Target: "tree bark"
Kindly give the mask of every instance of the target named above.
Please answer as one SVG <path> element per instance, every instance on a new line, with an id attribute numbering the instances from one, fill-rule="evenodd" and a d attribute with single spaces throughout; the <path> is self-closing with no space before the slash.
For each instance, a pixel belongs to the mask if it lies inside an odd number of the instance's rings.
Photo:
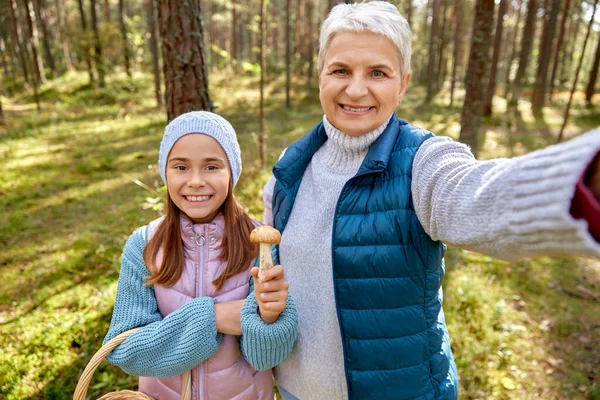
<path id="1" fill-rule="evenodd" d="M 310 93 L 314 71 L 314 40 L 315 42 L 313 25 L 314 11 L 313 0 L 305 0 L 306 9 L 307 31 L 307 53 L 306 57 L 308 62 L 306 88 L 307 93 Z"/>
<path id="2" fill-rule="evenodd" d="M 123 48 L 124 64 L 127 76 L 131 82 L 132 76 L 130 64 L 129 46 L 128 45 L 127 30 L 125 22 L 124 0 L 119 0 L 119 21 L 122 38 L 123 44 Z"/>
<path id="3" fill-rule="evenodd" d="M 442 22 L 441 33 L 439 39 L 439 49 L 437 72 L 437 88 L 442 88 L 445 81 L 446 69 L 446 59 L 445 52 L 447 32 L 447 15 L 448 1 L 441 0 L 443 4 L 442 5 Z"/>
<path id="4" fill-rule="evenodd" d="M 484 107 L 483 115 L 487 116 L 492 114 L 492 107 L 493 99 L 496 89 L 496 80 L 498 65 L 500 57 L 502 45 L 503 26 L 503 22 L 507 9 L 508 4 L 507 0 L 500 0 L 495 35 L 492 61 L 490 75 Z"/>
<path id="5" fill-rule="evenodd" d="M 264 101 L 265 71 L 266 66 L 265 63 L 265 38 L 266 34 L 265 13 L 265 0 L 260 0 L 260 22 L 259 37 L 260 45 L 259 43 L 260 53 L 260 87 L 259 120 L 258 150 L 259 168 L 263 168 L 265 160 L 265 149 L 266 133 L 265 124 Z"/>
<path id="6" fill-rule="evenodd" d="M 432 5 L 432 19 L 429 44 L 429 58 L 427 72 L 428 79 L 427 80 L 427 85 L 426 102 L 430 102 L 432 100 L 436 90 L 435 69 L 436 42 L 439 34 L 438 32 L 440 3 L 441 0 L 433 0 Z"/>
<path id="7" fill-rule="evenodd" d="M 287 109 L 291 108 L 291 100 L 290 96 L 291 84 L 291 0 L 286 0 L 286 32 L 285 36 L 286 46 L 286 99 L 285 103 Z M 331 3 L 330 6 L 331 9 Z"/>
<path id="8" fill-rule="evenodd" d="M 412 30 L 412 15 L 413 11 L 412 0 L 406 0 L 406 18 L 408 23 Z"/>
<path id="9" fill-rule="evenodd" d="M 65 39 L 63 30 L 65 25 L 64 18 L 62 11 L 62 0 L 55 0 L 57 19 L 58 29 L 56 30 L 58 42 L 59 42 L 63 52 L 64 58 L 65 67 L 67 71 L 73 71 L 74 69 L 72 62 L 70 51 L 68 43 Z"/>
<path id="10" fill-rule="evenodd" d="M 192 2 L 185 0 L 158 0 L 158 9 L 160 33 L 162 44 L 162 55 L 165 80 L 165 99 L 167 115 L 169 121 L 183 113 L 195 110 L 212 110 L 213 106 L 208 90 L 208 74 L 204 49 L 203 30 L 200 6 L 198 2 Z"/>
<path id="11" fill-rule="evenodd" d="M 5 76 L 9 76 L 10 75 L 7 62 L 6 49 L 4 37 L 0 38 L 0 57 L 2 62 L 2 66 L 4 71 Z"/>
<path id="12" fill-rule="evenodd" d="M 35 9 L 42 31 L 42 41 L 44 49 L 44 53 L 46 61 L 46 63 L 50 69 L 52 78 L 57 75 L 56 66 L 52 49 L 52 35 L 48 21 L 48 17 L 44 0 L 36 0 L 34 9 Z"/>
<path id="13" fill-rule="evenodd" d="M 450 100 L 450 106 L 453 106 L 455 88 L 456 84 L 457 74 L 458 68 L 461 62 L 461 57 L 462 53 L 461 49 L 462 45 L 462 20 L 463 16 L 462 7 L 462 0 L 455 0 L 454 5 L 454 16 L 455 24 L 453 58 L 452 75 L 451 79 Z"/>
<path id="14" fill-rule="evenodd" d="M 98 29 L 98 25 L 96 7 L 96 0 L 90 0 L 91 20 L 91 24 L 94 42 L 94 56 L 96 68 L 98 75 L 98 79 L 100 87 L 105 88 L 105 67 L 103 62 L 102 53 L 102 48 Z"/>
<path id="15" fill-rule="evenodd" d="M 156 0 L 146 0 L 148 20 L 148 30 L 150 33 L 149 43 L 152 57 L 155 93 L 156 100 L 159 107 L 163 107 L 163 98 L 161 86 L 160 59 L 158 47 L 158 33 L 156 21 Z"/>
<path id="16" fill-rule="evenodd" d="M 590 74 L 588 84 L 586 88 L 586 102 L 588 105 L 591 104 L 592 98 L 595 92 L 595 86 L 597 78 L 600 61 L 600 40 L 599 38 L 595 53 L 593 65 Z"/>
<path id="17" fill-rule="evenodd" d="M 238 59 L 238 45 L 237 41 L 238 37 L 237 28 L 238 21 L 237 10 L 237 0 L 231 0 L 231 9 L 232 17 L 231 15 L 232 20 L 231 27 L 231 41 L 230 58 L 232 62 L 232 66 L 234 64 L 233 60 Z"/>
<path id="18" fill-rule="evenodd" d="M 562 47 L 565 35 L 566 27 L 566 23 L 570 10 L 571 0 L 565 0 L 561 19 L 560 26 L 559 34 L 557 39 L 553 62 L 551 77 L 549 84 L 549 92 L 551 98 L 554 91 L 554 87 L 558 68 L 559 56 L 561 52 Z"/>
<path id="19" fill-rule="evenodd" d="M 22 33 L 18 19 L 18 10 L 16 0 L 9 0 L 9 8 L 11 21 L 13 29 L 12 36 L 17 48 L 18 48 L 19 58 L 23 72 L 25 80 L 29 85 L 30 82 L 30 77 L 29 76 L 27 50 L 24 44 Z"/>
<path id="20" fill-rule="evenodd" d="M 546 97 L 548 86 L 548 70 L 552 54 L 556 23 L 561 3 L 561 0 L 552 0 L 552 7 L 550 11 L 549 18 L 545 21 L 540 48 L 538 66 L 534 90 L 532 96 L 532 109 L 539 111 L 546 105 Z"/>
<path id="21" fill-rule="evenodd" d="M 104 9 L 105 21 L 108 22 L 106 23 L 111 22 L 111 15 L 110 4 L 109 0 L 104 0 Z"/>
<path id="22" fill-rule="evenodd" d="M 593 25 L 598 3 L 598 0 L 595 0 L 594 2 L 592 14 L 588 27 L 583 46 L 578 66 L 576 70 L 575 76 L 572 88 L 570 95 L 569 100 L 566 107 L 562 126 L 558 136 L 557 142 L 561 142 L 565 128 L 568 122 L 569 115 L 573 97 L 575 91 L 577 86 L 579 74 L 585 57 L 585 52 L 590 34 L 592 30 Z"/>
<path id="23" fill-rule="evenodd" d="M 580 27 L 583 19 L 584 10 L 580 3 L 580 7 L 573 7 L 573 11 L 574 13 L 570 19 L 569 23 L 570 27 L 570 35 L 567 35 L 569 41 L 566 45 L 561 62 L 560 69 L 560 73 L 557 73 L 559 77 L 559 81 L 561 85 L 565 85 L 569 80 L 570 76 L 572 75 L 572 71 L 574 51 L 576 47 L 576 41 L 579 34 Z"/>
<path id="24" fill-rule="evenodd" d="M 78 0 L 78 4 L 82 30 L 84 33 L 85 38 L 84 47 L 85 60 L 88 71 L 89 79 L 91 85 L 95 82 L 95 78 L 92 64 L 91 59 L 89 37 L 86 18 L 83 4 L 83 0 Z"/>
<path id="25" fill-rule="evenodd" d="M 538 0 L 529 0 L 527 15 L 525 25 L 523 29 L 521 49 L 519 57 L 519 65 L 517 73 L 513 83 L 511 100 L 510 104 L 517 104 L 526 76 L 530 56 L 534 38 Z"/>
<path id="26" fill-rule="evenodd" d="M 486 84 L 489 74 L 489 47 L 494 16 L 494 0 L 476 0 L 471 47 L 466 78 L 466 94 L 461 119 L 461 125 L 460 140 L 469 146 L 476 157 L 478 153 L 478 135 L 485 97 L 485 90 Z"/>
<path id="27" fill-rule="evenodd" d="M 34 64 L 34 69 L 38 85 L 46 83 L 46 80 L 43 62 L 39 49 L 39 39 L 36 22 L 35 14 L 30 0 L 25 0 L 26 12 L 26 19 L 29 37 L 29 46 L 32 53 Z"/>
<path id="28" fill-rule="evenodd" d="M 517 15 L 517 19 L 513 33 L 512 39 L 511 52 L 510 57 L 507 63 L 505 85 L 504 87 L 505 91 L 504 96 L 508 101 L 510 91 L 510 87 L 511 83 L 510 76 L 512 65 L 515 59 L 517 47 L 517 42 L 519 29 L 519 25 L 521 20 L 522 10 L 522 0 L 519 0 L 518 5 Z"/>

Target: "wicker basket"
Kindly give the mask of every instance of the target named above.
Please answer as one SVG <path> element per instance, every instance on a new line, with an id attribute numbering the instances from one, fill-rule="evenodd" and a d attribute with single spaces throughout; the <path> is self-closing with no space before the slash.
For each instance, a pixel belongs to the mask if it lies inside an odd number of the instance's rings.
<path id="1" fill-rule="evenodd" d="M 93 374 L 99 365 L 111 351 L 137 330 L 136 328 L 122 333 L 109 341 L 99 349 L 89 362 L 81 376 L 73 396 L 73 400 L 86 400 L 88 388 Z M 97 400 L 155 400 L 144 393 L 126 390 L 106 394 Z M 189 371 L 183 374 L 182 389 L 181 400 L 191 400 L 191 373 Z"/>

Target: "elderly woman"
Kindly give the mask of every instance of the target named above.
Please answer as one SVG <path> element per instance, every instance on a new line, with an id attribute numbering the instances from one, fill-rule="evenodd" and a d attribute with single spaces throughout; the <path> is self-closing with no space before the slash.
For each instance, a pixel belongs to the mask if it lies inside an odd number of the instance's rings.
<path id="1" fill-rule="evenodd" d="M 320 99 L 324 114 L 323 121 L 287 149 L 273 169 L 274 177 L 265 188 L 265 221 L 283 232 L 278 254 L 297 305 L 299 317 L 299 336 L 291 356 L 275 370 L 277 381 L 285 399 L 319 400 L 356 399 L 457 399 L 458 379 L 442 308 L 443 242 L 506 259 L 554 253 L 600 256 L 598 212 L 599 181 L 598 162 L 592 161 L 600 150 L 600 129 L 560 145 L 511 159 L 477 161 L 465 145 L 435 135 L 396 117 L 394 111 L 401 102 L 410 79 L 411 35 L 410 28 L 395 6 L 379 1 L 356 4 L 335 5 L 322 27 L 318 62 Z"/>

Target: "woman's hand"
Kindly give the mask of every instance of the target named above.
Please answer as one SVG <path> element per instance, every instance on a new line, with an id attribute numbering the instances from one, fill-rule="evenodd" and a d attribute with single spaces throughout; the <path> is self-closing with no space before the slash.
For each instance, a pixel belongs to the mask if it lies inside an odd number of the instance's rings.
<path id="1" fill-rule="evenodd" d="M 255 267 L 250 270 L 254 280 L 254 289 L 258 306 L 259 304 L 260 315 L 264 322 L 268 323 L 272 323 L 276 321 L 284 310 L 287 302 L 289 284 L 285 281 L 283 268 L 278 265 L 263 272 L 260 278 L 261 282 L 258 281 L 259 268 Z"/>

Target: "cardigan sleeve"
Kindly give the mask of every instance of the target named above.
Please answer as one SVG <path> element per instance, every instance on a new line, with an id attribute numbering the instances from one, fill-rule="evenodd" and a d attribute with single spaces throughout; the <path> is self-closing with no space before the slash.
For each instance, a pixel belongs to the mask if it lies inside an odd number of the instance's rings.
<path id="1" fill-rule="evenodd" d="M 600 151 L 600 128 L 567 142 L 510 159 L 476 160 L 467 146 L 443 137 L 436 137 L 425 141 L 416 153 L 412 169 L 412 198 L 418 218 L 427 233 L 432 239 L 444 241 L 466 249 L 472 250 L 504 259 L 512 259 L 545 254 L 570 254 L 600 257 L 600 245 L 589 233 L 587 220 L 574 218 L 570 209 L 577 182 L 594 156 Z"/>
<path id="2" fill-rule="evenodd" d="M 253 281 L 251 277 L 249 294 L 241 310 L 241 317 L 242 335 L 240 339 L 240 345 L 242 353 L 255 370 L 265 370 L 273 367 L 284 361 L 291 353 L 297 334 L 297 312 L 295 304 L 289 293 L 285 309 L 280 315 L 278 320 L 270 324 L 265 323 L 260 316 L 258 310 L 258 304 L 255 295 Z M 275 254 L 274 245 L 271 250 Z M 278 264 L 279 260 L 273 259 Z"/>
<path id="3" fill-rule="evenodd" d="M 130 236 L 124 248 L 116 298 L 111 324 L 104 343 L 121 333 L 133 328 L 142 327 L 112 351 L 107 358 L 109 362 L 120 367 L 129 374 L 139 376 L 165 377 L 182 374 L 216 353 L 220 345 L 222 335 L 217 333 L 213 298 L 201 297 L 194 299 L 168 315 L 163 319 L 159 311 L 153 288 L 145 286 L 146 277 L 150 274 L 142 258 L 142 254 L 145 243 L 145 228 L 140 228 Z"/>

